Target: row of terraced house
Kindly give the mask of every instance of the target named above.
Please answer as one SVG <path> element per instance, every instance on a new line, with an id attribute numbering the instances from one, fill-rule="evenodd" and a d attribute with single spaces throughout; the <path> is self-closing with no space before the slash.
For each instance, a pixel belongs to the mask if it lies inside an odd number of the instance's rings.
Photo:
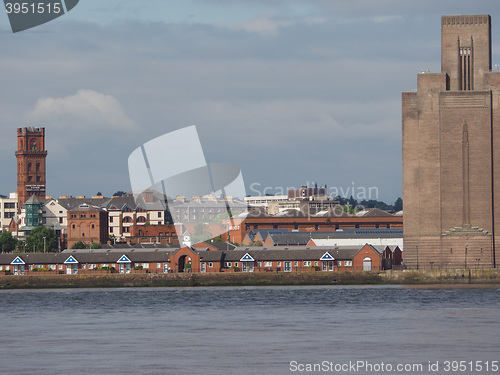
<path id="1" fill-rule="evenodd" d="M 166 247 L 114 247 L 92 250 L 66 250 L 59 253 L 0 253 L 0 272 L 7 275 L 77 274 L 128 273 L 157 273 L 200 272 L 204 273 L 215 272 L 303 272 L 362 271 L 381 270 L 383 262 L 383 249 L 373 245 L 334 247 L 323 246 L 265 247 L 235 247 L 229 244 L 222 244 L 228 248 L 224 251 L 210 243 L 200 243 L 193 247 L 170 248 Z"/>

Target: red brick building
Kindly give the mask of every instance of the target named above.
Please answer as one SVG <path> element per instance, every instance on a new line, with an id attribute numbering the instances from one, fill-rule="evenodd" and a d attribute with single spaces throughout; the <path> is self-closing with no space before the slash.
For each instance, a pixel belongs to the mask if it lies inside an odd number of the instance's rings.
<path id="1" fill-rule="evenodd" d="M 309 232 L 318 231 L 333 231 L 345 228 L 403 228 L 403 217 L 387 214 L 383 216 L 358 216 L 341 213 L 339 215 L 321 216 L 308 216 L 299 213 L 293 216 L 272 216 L 263 214 L 253 215 L 251 211 L 245 218 L 239 218 L 233 219 L 229 232 L 231 242 L 241 244 L 249 232 L 256 229 L 287 229 L 291 231 Z"/>
<path id="2" fill-rule="evenodd" d="M 81 204 L 81 205 L 70 210 L 68 210 L 67 215 L 68 228 L 67 243 L 68 248 L 71 248 L 76 242 L 81 241 L 89 245 L 96 243 L 106 244 L 108 241 L 108 212 L 98 207 L 87 204 Z"/>

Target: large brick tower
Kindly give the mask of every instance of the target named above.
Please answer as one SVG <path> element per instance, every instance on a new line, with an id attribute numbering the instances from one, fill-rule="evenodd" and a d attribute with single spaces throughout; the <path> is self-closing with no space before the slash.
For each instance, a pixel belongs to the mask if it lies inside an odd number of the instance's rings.
<path id="1" fill-rule="evenodd" d="M 443 16 L 441 21 L 442 37 L 442 73 L 420 73 L 417 78 L 417 92 L 402 93 L 403 143 L 404 247 L 404 262 L 408 268 L 433 268 L 446 267 L 469 268 L 495 267 L 500 259 L 495 247 L 500 230 L 500 72 L 491 72 L 491 20 L 489 15 L 469 15 L 465 16 Z"/>
<path id="2" fill-rule="evenodd" d="M 18 149 L 15 154 L 17 159 L 17 183 L 18 205 L 19 209 L 33 195 L 43 201 L 46 197 L 46 161 L 47 152 L 45 149 L 45 128 L 35 128 L 31 126 L 30 127 L 17 129 Z"/>

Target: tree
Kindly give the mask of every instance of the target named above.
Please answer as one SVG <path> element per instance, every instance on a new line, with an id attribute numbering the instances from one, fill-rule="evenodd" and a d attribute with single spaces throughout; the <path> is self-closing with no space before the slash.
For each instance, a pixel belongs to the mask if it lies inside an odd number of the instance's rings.
<path id="1" fill-rule="evenodd" d="M 398 198 L 394 204 L 394 211 L 397 212 L 403 210 L 403 201 L 401 197 L 398 197 Z"/>
<path id="2" fill-rule="evenodd" d="M 118 191 L 114 193 L 113 196 L 118 196 L 120 197 L 127 194 L 126 192 L 122 191 Z"/>
<path id="3" fill-rule="evenodd" d="M 205 241 L 211 238 L 212 237 L 210 233 L 209 228 L 201 222 L 199 222 L 194 226 L 194 231 L 191 235 L 191 242 L 193 245 L 200 242 Z"/>
<path id="4" fill-rule="evenodd" d="M 349 205 L 354 209 L 358 204 L 357 200 L 354 199 L 352 195 L 351 195 L 349 199 Z"/>
<path id="5" fill-rule="evenodd" d="M 82 241 L 78 241 L 72 245 L 71 249 L 98 249 L 102 248 L 102 247 L 101 243 L 97 242 L 93 242 L 90 244 L 86 244 L 86 243 Z"/>
<path id="6" fill-rule="evenodd" d="M 57 248 L 57 236 L 55 231 L 49 228 L 42 226 L 38 226 L 30 232 L 25 242 L 25 250 L 28 252 L 43 252 L 44 250 L 48 252 L 54 252 Z"/>
<path id="7" fill-rule="evenodd" d="M 15 249 L 17 241 L 17 239 L 12 236 L 12 232 L 8 231 L 5 231 L 0 234 L 0 246 L 2 251 L 5 252 L 11 252 Z"/>
<path id="8" fill-rule="evenodd" d="M 96 196 L 103 196 L 103 195 L 100 191 L 98 192 L 97 192 Z"/>

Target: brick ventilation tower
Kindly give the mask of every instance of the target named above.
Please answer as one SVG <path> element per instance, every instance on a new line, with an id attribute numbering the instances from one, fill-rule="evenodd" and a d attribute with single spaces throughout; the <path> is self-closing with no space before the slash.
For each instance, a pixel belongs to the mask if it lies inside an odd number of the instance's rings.
<path id="1" fill-rule="evenodd" d="M 404 262 L 408 268 L 477 268 L 496 267 L 499 257 L 494 245 L 499 243 L 500 227 L 500 72 L 491 72 L 491 20 L 489 15 L 469 15 L 465 16 L 443 16 L 441 21 L 442 65 L 441 73 L 419 73 L 417 79 L 417 92 L 406 92 L 402 95 L 403 145 L 404 247 Z"/>
<path id="2" fill-rule="evenodd" d="M 17 159 L 17 183 L 18 205 L 19 209 L 33 195 L 43 201 L 46 197 L 46 160 L 47 152 L 45 149 L 45 128 L 35 128 L 31 126 L 30 127 L 17 129 L 18 149 L 15 154 Z"/>

